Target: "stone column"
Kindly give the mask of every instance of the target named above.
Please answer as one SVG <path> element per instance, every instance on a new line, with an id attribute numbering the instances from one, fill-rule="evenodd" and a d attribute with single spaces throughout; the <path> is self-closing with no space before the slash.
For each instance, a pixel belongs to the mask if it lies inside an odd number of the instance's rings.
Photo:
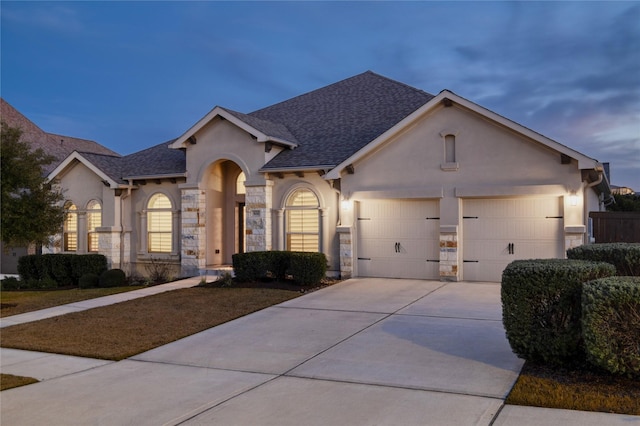
<path id="1" fill-rule="evenodd" d="M 584 239 L 586 232 L 586 226 L 582 225 L 576 226 L 567 226 L 564 228 L 565 238 L 565 245 L 564 250 L 565 254 L 568 249 L 580 246 L 584 244 Z"/>
<path id="2" fill-rule="evenodd" d="M 353 273 L 353 259 L 352 255 L 353 251 L 352 242 L 352 232 L 351 227 L 341 226 L 336 229 L 339 235 L 340 250 L 340 277 L 343 279 L 351 278 Z"/>
<path id="3" fill-rule="evenodd" d="M 458 246 L 458 227 L 454 225 L 442 225 L 440 228 L 440 234 L 439 245 L 440 249 L 439 266 L 439 276 L 442 281 L 459 281 L 459 262 L 460 262 Z"/>
<path id="4" fill-rule="evenodd" d="M 273 181 L 266 181 L 264 185 L 250 185 L 245 182 L 246 190 L 245 200 L 246 214 L 246 226 L 245 230 L 246 236 L 246 252 L 259 251 L 267 251 L 272 250 L 272 219 L 271 215 Z"/>
<path id="5" fill-rule="evenodd" d="M 181 244 L 181 274 L 184 276 L 197 276 L 200 270 L 206 268 L 206 230 L 205 226 L 206 220 L 205 210 L 206 206 L 206 191 L 196 188 L 183 188 L 181 192 L 181 206 L 182 210 L 181 221 L 182 225 Z"/>
<path id="6" fill-rule="evenodd" d="M 98 238 L 98 253 L 105 255 L 107 259 L 108 267 L 111 268 L 122 268 L 121 259 L 121 243 L 120 239 L 121 231 L 120 227 L 98 227 L 96 231 Z"/>

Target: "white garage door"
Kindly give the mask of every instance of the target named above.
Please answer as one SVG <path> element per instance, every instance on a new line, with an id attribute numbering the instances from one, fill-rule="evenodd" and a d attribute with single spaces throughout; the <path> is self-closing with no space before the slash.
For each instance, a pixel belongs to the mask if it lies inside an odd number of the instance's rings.
<path id="1" fill-rule="evenodd" d="M 437 201 L 425 200 L 369 200 L 360 202 L 357 218 L 357 275 L 365 277 L 375 277 L 437 279 L 439 275 L 439 209 Z"/>
<path id="2" fill-rule="evenodd" d="M 512 261 L 518 259 L 549 258 L 564 258 L 563 227 L 563 209 L 560 197 L 542 198 L 496 199 L 471 199 L 463 201 L 463 280 L 500 282 L 503 269 Z"/>

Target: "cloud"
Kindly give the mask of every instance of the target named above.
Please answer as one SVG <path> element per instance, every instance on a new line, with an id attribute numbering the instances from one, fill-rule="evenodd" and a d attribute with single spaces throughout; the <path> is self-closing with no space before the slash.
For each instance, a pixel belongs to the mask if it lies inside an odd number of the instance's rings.
<path id="1" fill-rule="evenodd" d="M 2 17 L 8 21 L 27 28 L 33 27 L 50 32 L 65 34 L 75 34 L 83 31 L 86 29 L 81 16 L 78 10 L 67 5 L 62 5 L 54 3 L 22 3 L 18 5 L 4 2 L 2 8 Z"/>

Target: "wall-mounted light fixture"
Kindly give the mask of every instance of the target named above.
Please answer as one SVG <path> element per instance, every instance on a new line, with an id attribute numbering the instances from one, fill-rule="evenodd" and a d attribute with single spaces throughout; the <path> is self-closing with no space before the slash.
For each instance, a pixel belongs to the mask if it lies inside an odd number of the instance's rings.
<path id="1" fill-rule="evenodd" d="M 571 206 L 577 206 L 578 204 L 578 196 L 576 192 L 574 191 L 572 191 L 569 196 L 569 201 Z"/>

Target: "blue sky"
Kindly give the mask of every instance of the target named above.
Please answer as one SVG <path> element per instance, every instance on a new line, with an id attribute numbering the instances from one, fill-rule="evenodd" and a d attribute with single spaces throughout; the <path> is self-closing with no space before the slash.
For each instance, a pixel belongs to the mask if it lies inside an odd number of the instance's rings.
<path id="1" fill-rule="evenodd" d="M 95 140 L 124 155 L 179 136 L 217 104 L 246 113 L 369 70 L 435 94 L 445 88 L 598 160 L 611 162 L 612 184 L 640 189 L 640 2 L 150 2 L 34 2 L 1 1 L 1 59 L 0 92 L 3 98 L 46 131 Z"/>

